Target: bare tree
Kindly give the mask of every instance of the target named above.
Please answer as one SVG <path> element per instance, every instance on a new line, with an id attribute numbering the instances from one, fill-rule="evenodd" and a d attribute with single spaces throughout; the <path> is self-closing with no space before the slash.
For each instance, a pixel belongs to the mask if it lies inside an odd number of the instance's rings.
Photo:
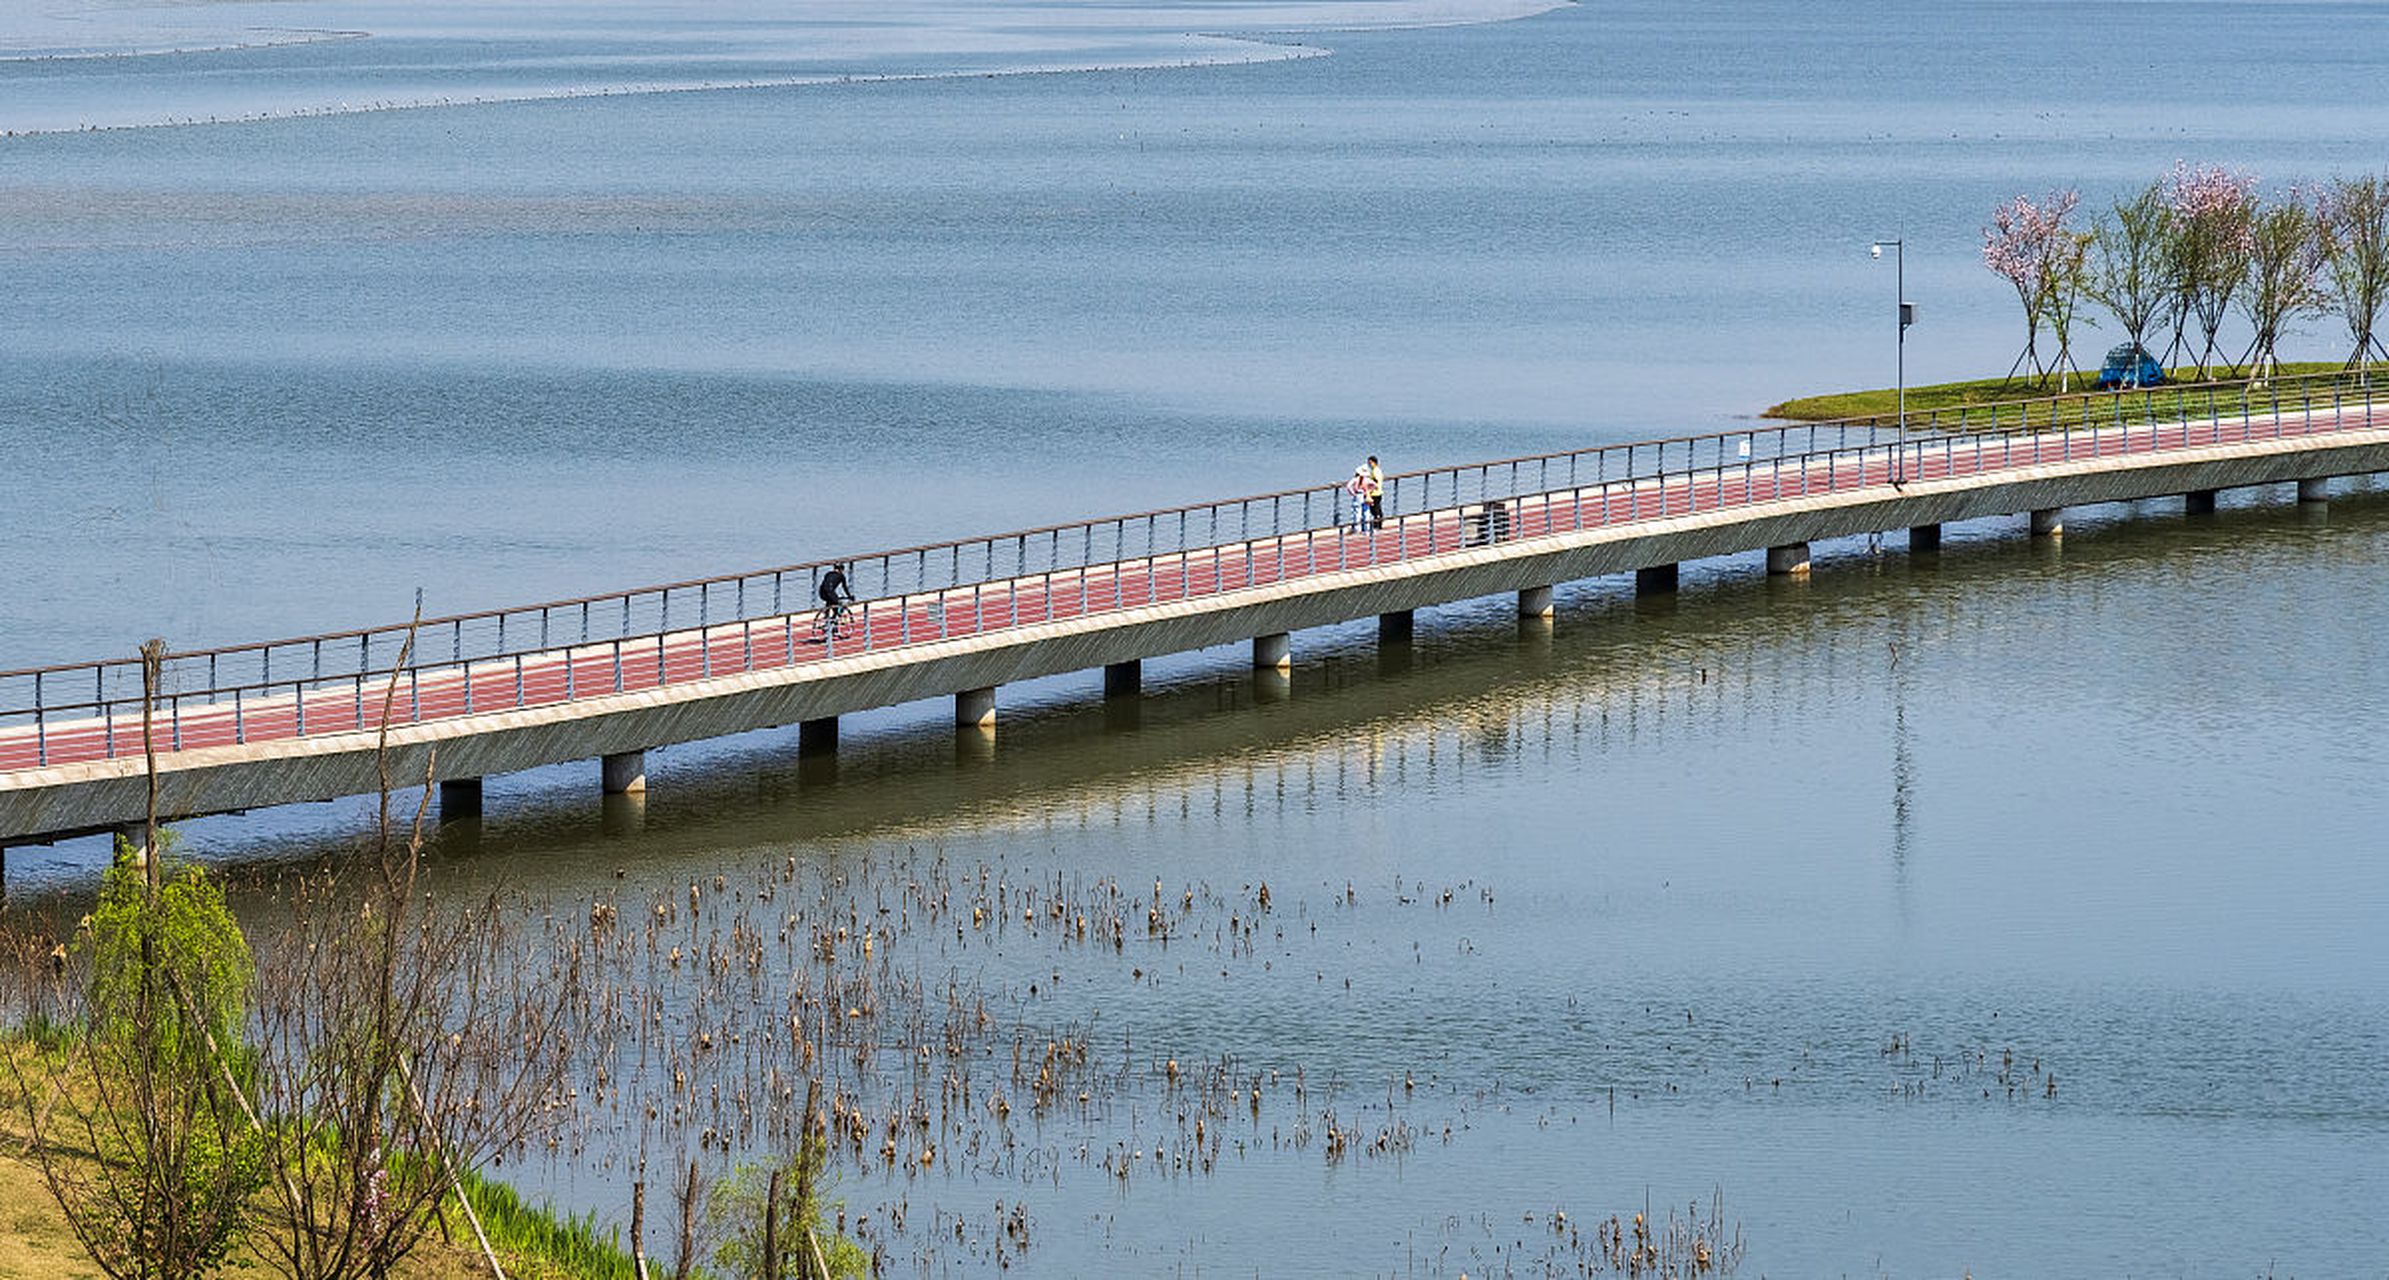
<path id="1" fill-rule="evenodd" d="M 422 1242 L 463 1174 L 512 1153 L 570 1110 L 559 1104 L 568 1044 L 570 961 L 531 965 L 500 890 L 456 904 L 431 893 L 423 875 L 424 822 L 432 774 L 427 759 L 422 794 L 405 835 L 395 834 L 391 817 L 390 707 L 413 648 L 411 632 L 383 693 L 379 750 L 383 801 L 369 857 L 295 876 L 282 896 L 286 914 L 261 952 L 257 1023 L 259 1093 L 272 1165 L 272 1229 L 264 1232 L 261 1253 L 292 1280 L 335 1280 L 385 1276 Z"/>
<path id="2" fill-rule="evenodd" d="M 2389 183 L 2372 174 L 2360 178 L 2335 180 L 2320 193 L 2318 218 L 2329 285 L 2328 302 L 2335 302 L 2354 342 L 2346 367 L 2367 373 L 2374 352 L 2389 357 L 2374 329 L 2381 309 L 2389 299 Z"/>

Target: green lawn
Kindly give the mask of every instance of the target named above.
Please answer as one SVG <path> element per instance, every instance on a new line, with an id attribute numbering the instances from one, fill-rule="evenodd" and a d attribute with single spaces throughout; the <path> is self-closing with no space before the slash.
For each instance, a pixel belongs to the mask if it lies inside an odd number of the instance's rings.
<path id="1" fill-rule="evenodd" d="M 2057 379 L 1988 379 L 1908 387 L 1906 394 L 1907 408 L 1911 415 L 1945 409 L 2021 401 L 2060 395 L 2114 395 L 2094 391 L 2095 368 L 2089 376 L 2075 376 L 2062 392 Z M 1763 417 L 1799 421 L 1818 421 L 1894 415 L 1899 403 L 1896 388 L 1882 388 L 1805 396 L 1769 407 Z M 2278 366 L 2277 377 L 2337 373 L 2344 367 L 2341 362 L 2285 362 Z M 2247 381 L 2245 370 L 2211 365 L 2204 383 L 2237 386 Z M 2197 370 L 2186 366 L 2168 370 L 2168 376 L 2174 383 L 2198 383 Z"/>

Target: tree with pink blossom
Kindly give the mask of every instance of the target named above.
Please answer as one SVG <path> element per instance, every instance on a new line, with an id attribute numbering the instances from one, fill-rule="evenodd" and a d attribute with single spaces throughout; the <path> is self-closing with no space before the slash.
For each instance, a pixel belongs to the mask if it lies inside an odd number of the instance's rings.
<path id="1" fill-rule="evenodd" d="M 2075 232 L 2068 223 L 2079 202 L 2078 192 L 2071 189 L 2052 192 L 2039 205 L 2023 194 L 1994 208 L 1991 224 L 1983 228 L 1985 265 L 2015 289 L 2025 315 L 2028 336 L 2023 350 L 2009 372 L 2010 379 L 2027 366 L 2036 380 L 2054 372 L 2064 375 L 2073 369 L 2069 341 L 2086 281 L 2085 262 L 2090 237 Z M 2040 335 L 2045 324 L 2058 344 L 2056 356 L 2044 366 L 2039 355 Z"/>
<path id="2" fill-rule="evenodd" d="M 2201 337 L 2195 364 L 2203 378 L 2215 352 L 2217 336 L 2233 299 L 2248 278 L 2255 196 L 2254 177 L 2217 166 L 2194 168 L 2179 160 L 2164 182 L 2173 233 L 2169 258 L 2174 296 L 2174 342 L 2168 357 L 2188 350 L 2193 319 Z"/>

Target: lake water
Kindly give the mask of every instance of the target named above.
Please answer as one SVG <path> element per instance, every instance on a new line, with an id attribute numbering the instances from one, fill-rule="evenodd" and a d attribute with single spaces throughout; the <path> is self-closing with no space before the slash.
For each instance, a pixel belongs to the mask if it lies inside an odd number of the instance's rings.
<path id="1" fill-rule="evenodd" d="M 1397 468 L 1717 428 L 1793 394 L 1890 381 L 1892 269 L 1866 242 L 1905 238 L 1915 381 L 1997 372 L 2020 346 L 2013 300 L 1975 254 L 1995 200 L 2072 184 L 2096 202 L 2190 158 L 2300 182 L 2389 164 L 2389 5 L 2229 3 L 2102 8 L 2111 43 L 2071 5 L 1584 4 L 1473 26 L 1337 30 L 1524 13 L 1534 6 L 692 8 L 193 5 L 0 20 L 0 147 L 0 559 L 12 567 L 0 666 L 291 634 L 476 608 L 1332 478 L 1368 451 Z M 1639 605 L 1613 580 L 1564 588 L 1552 632 L 1520 632 L 1503 600 L 1434 610 L 1411 649 L 1381 655 L 1366 624 L 1300 636 L 1290 691 L 1257 684 L 1229 650 L 1153 662 L 1133 724 L 1097 704 L 1093 675 L 1010 689 L 993 753 L 958 753 L 933 707 L 851 718 L 835 777 L 799 771 L 786 733 L 656 752 L 642 810 L 600 809 L 586 769 L 493 780 L 487 819 L 442 835 L 443 866 L 559 898 L 652 893 L 798 860 L 808 886 L 865 907 L 902 881 L 1165 885 L 1213 929 L 1272 885 L 1271 930 L 1254 941 L 1059 949 L 1050 937 L 905 937 L 893 962 L 994 993 L 1030 1029 L 1089 1028 L 1115 1092 L 1038 1130 L 1050 1163 L 843 1173 L 900 1270 L 990 1272 L 989 1206 L 1027 1207 L 1031 1274 L 1530 1273 L 1554 1257 L 1553 1209 L 1579 1223 L 1717 1196 L 1750 1245 L 1744 1275 L 2389 1275 L 2389 796 L 2373 711 L 2389 702 L 2389 493 L 2350 480 L 2326 514 L 2255 494 L 2197 520 L 2164 503 L 2074 514 L 2059 548 L 1996 523 L 1957 528 L 1938 560 L 1823 546 L 1812 583 L 1767 583 L 1751 559 L 1689 568 L 1681 600 Z M 1113 1178 L 1095 1156 L 1150 1139 L 1172 1097 L 1154 1055 L 1336 1081 L 1329 1105 L 1411 1140 L 1331 1162 L 1280 1095 L 1208 1174 Z M 189 846 L 232 866 L 303 857 L 348 840 L 363 818 L 353 803 L 191 823 Z M 588 1157 L 536 1172 L 565 1203 L 625 1212 L 602 1122 Z M 80 892 L 101 854 L 83 843 L 11 858 L 13 892 Z M 2309 321 L 2298 354 L 2341 355 L 2334 325 Z"/>

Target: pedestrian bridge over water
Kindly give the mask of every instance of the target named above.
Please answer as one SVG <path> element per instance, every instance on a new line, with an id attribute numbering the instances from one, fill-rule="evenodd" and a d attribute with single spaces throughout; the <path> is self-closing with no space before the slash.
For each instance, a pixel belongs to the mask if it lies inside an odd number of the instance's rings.
<path id="1" fill-rule="evenodd" d="M 798 723 L 800 751 L 834 750 L 838 715 L 950 695 L 963 732 L 991 732 L 1004 683 L 1102 667 L 1106 697 L 1135 696 L 1142 658 L 1247 641 L 1260 670 L 1286 668 L 1293 632 L 1377 614 L 1384 639 L 1405 640 L 1416 608 L 1515 591 L 1523 617 L 1548 617 L 1555 583 L 1633 571 L 1641 591 L 1672 590 L 1680 562 L 1766 547 L 1769 573 L 1807 573 L 1812 540 L 1905 529 L 1912 552 L 1937 549 L 1942 523 L 2024 512 L 2034 536 L 2060 536 L 2063 508 L 2178 494 L 2199 510 L 2222 488 L 2295 482 L 2300 501 L 2324 501 L 2330 478 L 2389 470 L 2389 394 L 2349 374 L 2240 386 L 2185 386 L 2047 399 L 1886 420 L 1776 426 L 1468 465 L 1389 477 L 1383 528 L 1344 528 L 1338 488 L 1296 490 L 841 558 L 862 600 L 836 634 L 818 640 L 812 593 L 828 561 L 400 625 L 166 655 L 151 700 L 137 659 L 0 671 L 0 848 L 128 827 L 144 818 L 154 750 L 161 817 L 180 818 L 360 794 L 436 776 L 445 814 L 477 808 L 483 776 L 591 758 L 607 791 L 643 790 L 646 749 Z"/>

